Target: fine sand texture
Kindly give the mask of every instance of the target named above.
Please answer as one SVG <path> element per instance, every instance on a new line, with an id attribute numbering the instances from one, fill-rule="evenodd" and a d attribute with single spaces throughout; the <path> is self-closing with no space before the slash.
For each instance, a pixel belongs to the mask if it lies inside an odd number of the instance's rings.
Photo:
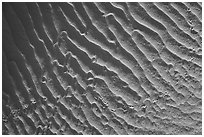
<path id="1" fill-rule="evenodd" d="M 202 3 L 189 2 L 179 3 L 141 3 L 110 2 L 103 3 L 95 2 L 83 3 L 2 3 L 2 110 L 2 134 L 26 135 L 41 134 L 47 135 L 51 134 L 60 135 L 172 135 L 189 135 L 202 134 Z"/>

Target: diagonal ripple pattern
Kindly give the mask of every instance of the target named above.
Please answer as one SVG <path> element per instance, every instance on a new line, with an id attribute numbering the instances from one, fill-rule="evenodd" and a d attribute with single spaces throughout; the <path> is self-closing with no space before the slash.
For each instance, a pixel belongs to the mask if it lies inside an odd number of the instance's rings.
<path id="1" fill-rule="evenodd" d="M 202 134 L 202 4 L 194 2 L 160 2 L 156 3 L 146 2 L 127 2 L 73 2 L 65 3 L 59 2 L 47 3 L 10 3 L 4 2 L 2 8 L 2 115 L 2 134 L 25 135 L 128 135 L 191 135 Z"/>

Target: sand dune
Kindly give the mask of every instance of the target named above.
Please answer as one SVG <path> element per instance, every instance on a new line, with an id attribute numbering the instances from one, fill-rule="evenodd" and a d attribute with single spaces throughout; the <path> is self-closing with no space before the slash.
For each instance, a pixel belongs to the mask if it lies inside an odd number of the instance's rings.
<path id="1" fill-rule="evenodd" d="M 3 41 L 2 62 L 3 66 L 2 91 L 2 118 L 2 134 L 44 134 L 97 135 L 101 134 L 106 135 L 114 134 L 119 135 L 147 135 L 180 134 L 187 135 L 202 134 L 202 53 L 202 5 L 198 3 L 127 3 L 123 2 L 103 3 L 73 3 L 3 3 L 2 26 Z"/>

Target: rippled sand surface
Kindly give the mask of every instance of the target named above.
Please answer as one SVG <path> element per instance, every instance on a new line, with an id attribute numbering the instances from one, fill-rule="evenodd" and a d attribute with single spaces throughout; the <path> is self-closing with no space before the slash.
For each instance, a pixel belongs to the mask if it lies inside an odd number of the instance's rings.
<path id="1" fill-rule="evenodd" d="M 108 135 L 112 134 L 125 135 L 180 134 L 187 135 L 202 134 L 202 15 L 202 3 L 125 3 L 121 2 L 105 3 L 95 3 L 3 3 L 2 25 L 2 51 L 3 76 L 2 81 L 2 128 L 3 134 L 68 134 L 72 135 L 79 134 L 83 135 L 100 134 Z"/>

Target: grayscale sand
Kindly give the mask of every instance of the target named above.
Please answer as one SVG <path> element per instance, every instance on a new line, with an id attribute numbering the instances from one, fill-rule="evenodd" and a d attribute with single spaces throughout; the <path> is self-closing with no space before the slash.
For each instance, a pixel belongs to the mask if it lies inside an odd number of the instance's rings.
<path id="1" fill-rule="evenodd" d="M 112 3 L 2 3 L 3 12 L 2 17 L 2 42 L 3 74 L 2 81 L 2 134 L 31 134 L 84 135 L 112 135 L 165 135 L 189 135 L 202 134 L 202 35 L 202 3 L 136 3 L 114 2 Z"/>

